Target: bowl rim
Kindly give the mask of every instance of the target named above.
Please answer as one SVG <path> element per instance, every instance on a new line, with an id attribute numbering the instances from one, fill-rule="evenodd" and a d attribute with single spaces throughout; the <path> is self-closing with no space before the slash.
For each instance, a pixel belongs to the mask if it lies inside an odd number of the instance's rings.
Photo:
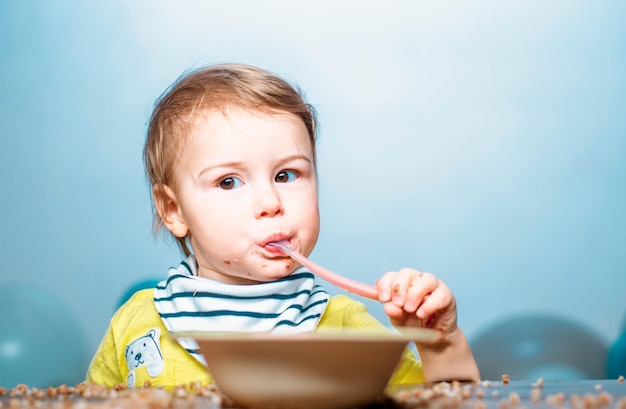
<path id="1" fill-rule="evenodd" d="M 431 342 L 437 340 L 441 334 L 436 330 L 425 328 L 404 328 L 397 330 L 391 328 L 383 327 L 378 329 L 340 328 L 326 328 L 312 332 L 307 332 L 292 334 L 288 334 L 272 332 L 245 332 L 223 331 L 205 331 L 201 330 L 185 331 L 173 331 L 169 334 L 174 338 L 190 338 L 202 340 L 220 340 L 243 341 L 247 340 L 278 342 L 302 341 L 323 342 L 331 341 L 336 342 L 352 342 L 356 341 L 369 342 L 373 341 L 378 342 L 385 341 L 404 342 L 408 343 L 412 341 Z"/>

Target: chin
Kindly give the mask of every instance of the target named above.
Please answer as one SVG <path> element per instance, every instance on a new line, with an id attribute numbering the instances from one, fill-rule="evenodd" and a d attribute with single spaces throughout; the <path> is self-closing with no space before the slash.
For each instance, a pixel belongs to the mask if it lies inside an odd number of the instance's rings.
<path id="1" fill-rule="evenodd" d="M 259 281 L 266 282 L 270 282 L 279 280 L 289 276 L 294 272 L 296 268 L 292 267 L 290 268 L 281 270 L 270 273 L 265 271 L 262 277 L 258 277 Z"/>
<path id="2" fill-rule="evenodd" d="M 261 274 L 255 274 L 243 276 L 238 280 L 238 284 L 248 285 L 268 283 L 282 279 L 292 274 L 293 270 L 287 271 L 277 271 L 275 272 L 261 271 Z"/>

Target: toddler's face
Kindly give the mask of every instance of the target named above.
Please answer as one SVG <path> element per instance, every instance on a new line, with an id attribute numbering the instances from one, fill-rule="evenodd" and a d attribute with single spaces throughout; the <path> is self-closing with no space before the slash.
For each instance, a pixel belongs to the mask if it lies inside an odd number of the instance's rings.
<path id="1" fill-rule="evenodd" d="M 237 284 L 271 281 L 291 274 L 297 266 L 293 261 L 272 247 L 264 246 L 268 241 L 287 240 L 303 254 L 310 255 L 319 234 L 319 218 L 316 175 L 310 138 L 302 120 L 293 114 L 269 114 L 230 108 L 225 115 L 218 111 L 208 111 L 196 119 L 186 142 L 181 161 L 176 165 L 174 173 L 175 192 L 170 192 L 171 200 L 167 206 L 165 224 L 177 236 L 189 234 L 191 244 L 198 263 L 200 275 L 223 282 Z"/>

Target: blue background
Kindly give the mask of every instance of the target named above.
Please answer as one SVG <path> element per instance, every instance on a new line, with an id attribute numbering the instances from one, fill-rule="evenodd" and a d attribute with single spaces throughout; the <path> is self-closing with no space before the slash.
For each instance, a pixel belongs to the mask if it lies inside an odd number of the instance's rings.
<path id="1" fill-rule="evenodd" d="M 58 309 L 28 304 L 19 311 L 31 311 L 32 324 L 13 340 L 0 338 L 0 359 L 20 358 L 19 367 L 37 368 L 45 364 L 45 354 L 35 360 L 24 349 L 36 348 L 34 326 L 62 327 L 65 337 L 51 354 L 81 357 L 62 374 L 67 382 L 79 382 L 124 291 L 143 280 L 159 279 L 182 257 L 167 239 L 152 237 L 149 195 L 140 154 L 153 101 L 183 71 L 209 63 L 244 62 L 267 68 L 299 85 L 320 112 L 319 162 L 322 233 L 312 259 L 335 271 L 370 283 L 386 271 L 408 266 L 435 273 L 449 285 L 457 297 L 460 323 L 471 341 L 507 318 L 530 313 L 549 314 L 581 326 L 609 346 L 624 330 L 626 298 L 626 1 L 394 1 L 390 2 L 344 1 L 137 1 L 0 1 L 0 178 L 2 188 L 0 246 L 2 288 L 26 300 L 34 294 L 55 301 Z M 11 297 L 0 298 L 6 327 L 18 309 Z M 386 323 L 381 306 L 367 302 L 372 312 Z M 53 382 L 42 378 L 25 381 Z"/>

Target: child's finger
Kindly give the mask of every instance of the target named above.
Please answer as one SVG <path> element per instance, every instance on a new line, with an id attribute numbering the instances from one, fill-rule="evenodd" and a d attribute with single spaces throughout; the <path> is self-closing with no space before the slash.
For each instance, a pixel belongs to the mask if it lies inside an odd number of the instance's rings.
<path id="1" fill-rule="evenodd" d="M 409 269 L 403 269 L 397 272 L 386 272 L 376 283 L 380 302 L 387 302 L 392 301 L 400 307 L 404 304 L 405 294 L 410 282 L 411 278 Z"/>
<path id="2" fill-rule="evenodd" d="M 390 302 L 384 304 L 383 308 L 386 315 L 393 321 L 403 320 L 405 317 L 405 311 L 401 308 L 397 306 Z"/>
<path id="3" fill-rule="evenodd" d="M 439 286 L 426 298 L 416 311 L 418 317 L 423 319 L 429 316 L 446 309 L 454 302 L 452 294 L 444 283 L 440 282 Z"/>
<path id="4" fill-rule="evenodd" d="M 423 273 L 419 272 L 414 277 L 410 284 L 409 288 L 407 289 L 406 300 L 404 308 L 407 312 L 414 313 L 423 303 L 428 295 L 437 288 L 439 280 L 433 275 L 429 273 Z"/>
<path id="5" fill-rule="evenodd" d="M 391 285 L 390 283 L 392 279 L 391 273 L 385 273 L 381 278 L 376 281 L 376 286 L 378 291 L 379 301 L 383 302 L 387 302 L 391 300 Z"/>
<path id="6" fill-rule="evenodd" d="M 391 284 L 391 299 L 394 304 L 402 309 L 404 307 L 407 300 L 407 294 L 412 285 L 412 283 L 415 277 L 419 272 L 415 270 L 409 269 L 402 269 L 395 274 Z"/>

